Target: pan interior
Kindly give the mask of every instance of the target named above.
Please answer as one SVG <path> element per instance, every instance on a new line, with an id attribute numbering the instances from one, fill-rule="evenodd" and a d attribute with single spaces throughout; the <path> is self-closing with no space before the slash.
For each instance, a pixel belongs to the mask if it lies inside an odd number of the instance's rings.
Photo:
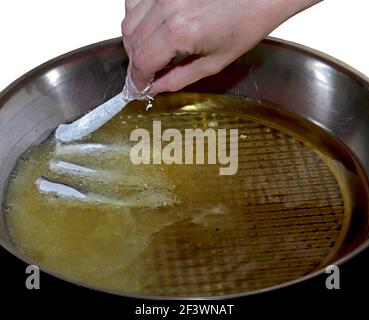
<path id="1" fill-rule="evenodd" d="M 183 132 L 187 129 L 238 129 L 238 170 L 235 175 L 219 176 L 219 165 L 209 164 L 165 164 L 133 165 L 126 154 L 118 153 L 114 155 L 57 154 L 57 146 L 52 138 L 23 155 L 13 172 L 5 203 L 7 224 L 12 241 L 20 250 L 40 264 L 67 277 L 102 288 L 150 295 L 179 296 L 209 296 L 239 293 L 270 287 L 300 278 L 329 264 L 348 252 L 355 242 L 366 238 L 366 230 L 350 232 L 362 220 L 357 212 L 367 212 L 367 186 L 359 167 L 346 149 L 319 127 L 266 102 L 254 101 L 239 97 L 188 93 L 161 95 L 154 100 L 154 108 L 147 112 L 143 103 L 133 102 L 109 123 L 92 135 L 86 143 L 121 145 L 129 141 L 131 132 L 137 128 L 145 128 L 152 133 L 153 121 L 161 121 L 162 130 L 175 128 Z M 39 176 L 109 197 L 130 199 L 131 205 L 97 204 L 54 198 L 39 193 L 34 183 Z M 85 179 L 52 172 L 48 166 L 49 160 L 68 161 L 123 176 L 131 183 L 129 187 L 119 179 L 112 182 Z M 144 205 L 148 198 L 164 192 L 170 200 L 166 206 L 148 207 Z"/>

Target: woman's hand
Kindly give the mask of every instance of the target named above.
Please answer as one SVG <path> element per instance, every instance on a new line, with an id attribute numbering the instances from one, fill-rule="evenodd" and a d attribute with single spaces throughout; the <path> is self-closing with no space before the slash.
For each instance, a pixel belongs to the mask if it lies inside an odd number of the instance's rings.
<path id="1" fill-rule="evenodd" d="M 217 73 L 258 43 L 274 29 L 284 21 L 298 12 L 320 1 L 317 0 L 126 0 L 126 15 L 122 23 L 122 29 L 124 44 L 130 58 L 132 79 L 138 89 L 142 89 L 155 78 L 149 93 L 153 95 L 166 91 L 176 91 L 204 77 Z M 168 68 L 164 68 L 178 55 L 189 57 L 183 61 Z"/>

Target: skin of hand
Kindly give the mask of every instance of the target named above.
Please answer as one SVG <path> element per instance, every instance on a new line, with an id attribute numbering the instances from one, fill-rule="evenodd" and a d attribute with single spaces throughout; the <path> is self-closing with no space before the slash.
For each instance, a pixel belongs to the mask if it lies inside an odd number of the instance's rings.
<path id="1" fill-rule="evenodd" d="M 126 15 L 122 23 L 123 42 L 130 59 L 130 70 L 133 82 L 138 89 L 142 89 L 153 80 L 149 94 L 153 96 L 161 92 L 170 91 L 177 91 L 200 79 L 217 73 L 256 45 L 278 26 L 293 15 L 319 2 L 319 0 L 126 0 Z M 173 59 L 179 55 L 187 57 L 184 61 L 167 67 Z"/>

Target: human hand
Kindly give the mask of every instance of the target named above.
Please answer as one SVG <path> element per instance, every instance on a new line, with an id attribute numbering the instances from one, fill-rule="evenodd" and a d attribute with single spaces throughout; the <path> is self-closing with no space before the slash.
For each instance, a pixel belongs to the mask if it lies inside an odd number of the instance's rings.
<path id="1" fill-rule="evenodd" d="M 284 21 L 298 12 L 320 1 L 317 0 L 126 0 L 126 15 L 122 23 L 123 40 L 130 59 L 130 70 L 133 82 L 138 89 L 142 89 L 155 78 L 152 84 L 149 94 L 153 96 L 163 91 L 177 91 L 190 84 L 200 79 L 220 71 L 244 53 L 252 48 Z M 178 55 L 187 56 L 185 60 L 168 68 L 164 68 Z"/>

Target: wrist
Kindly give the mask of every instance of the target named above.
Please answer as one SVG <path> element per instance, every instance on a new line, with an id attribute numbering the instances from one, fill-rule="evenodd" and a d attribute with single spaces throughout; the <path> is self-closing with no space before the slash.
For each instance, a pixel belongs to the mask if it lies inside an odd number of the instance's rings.
<path id="1" fill-rule="evenodd" d="M 322 1 L 323 0 L 241 0 L 241 3 L 245 4 L 245 8 L 254 17 L 256 24 L 263 25 L 273 29 L 296 14 Z"/>
<path id="2" fill-rule="evenodd" d="M 274 28 L 298 13 L 322 1 L 323 0 L 252 0 L 250 3 L 255 5 L 259 9 L 259 13 L 264 17 L 269 17 L 268 23 L 270 27 Z"/>

